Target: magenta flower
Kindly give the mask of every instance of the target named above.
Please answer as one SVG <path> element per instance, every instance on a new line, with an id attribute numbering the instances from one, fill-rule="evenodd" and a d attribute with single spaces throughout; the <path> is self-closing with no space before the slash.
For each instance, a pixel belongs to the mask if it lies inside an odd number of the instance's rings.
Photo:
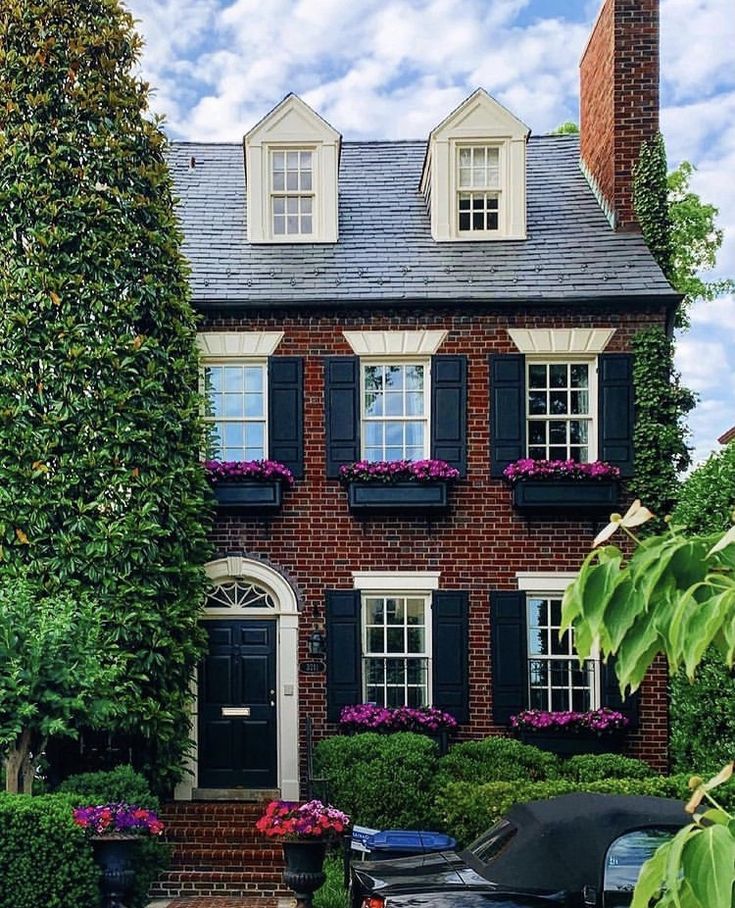
<path id="1" fill-rule="evenodd" d="M 418 461 L 401 460 L 397 461 L 360 461 L 340 467 L 340 480 L 345 483 L 355 481 L 387 484 L 408 481 L 422 483 L 442 480 L 447 481 L 453 481 L 459 478 L 459 471 L 443 461 L 427 459 Z"/>
<path id="2" fill-rule="evenodd" d="M 244 461 L 228 461 L 206 460 L 203 465 L 208 478 L 213 485 L 223 481 L 244 481 L 265 482 L 277 480 L 289 487 L 294 485 L 294 478 L 290 469 L 276 461 L 266 460 Z"/>
<path id="3" fill-rule="evenodd" d="M 618 467 L 602 461 L 596 461 L 589 463 L 580 463 L 570 460 L 535 460 L 528 458 L 522 458 L 508 465 L 503 472 L 504 477 L 512 483 L 520 479 L 563 479 L 586 480 L 620 479 L 620 471 Z"/>
<path id="4" fill-rule="evenodd" d="M 629 719 L 619 712 L 608 708 L 603 708 L 584 712 L 559 711 L 525 710 L 510 718 L 510 724 L 515 730 L 532 731 L 567 731 L 571 733 L 590 731 L 600 734 L 611 733 L 625 729 L 629 724 Z"/>
<path id="5" fill-rule="evenodd" d="M 457 721 L 452 715 L 434 707 L 413 708 L 409 707 L 388 708 L 367 704 L 343 707 L 339 722 L 340 730 L 348 732 L 364 732 L 368 731 L 385 732 L 406 731 L 431 734 L 446 731 L 453 731 L 457 726 Z"/>
<path id="6" fill-rule="evenodd" d="M 74 823 L 96 836 L 105 835 L 110 836 L 124 834 L 142 835 L 140 834 L 161 835 L 164 829 L 164 825 L 155 812 L 146 808 L 121 802 L 94 806 L 79 807 L 72 810 Z"/>

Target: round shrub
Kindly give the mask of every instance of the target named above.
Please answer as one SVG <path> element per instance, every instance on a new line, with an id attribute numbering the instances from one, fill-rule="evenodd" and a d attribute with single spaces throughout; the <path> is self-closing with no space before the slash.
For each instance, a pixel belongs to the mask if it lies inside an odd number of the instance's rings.
<path id="1" fill-rule="evenodd" d="M 0 908 L 99 908 L 99 872 L 93 858 L 92 848 L 82 829 L 74 824 L 72 817 L 73 798 L 66 795 L 29 796 L 0 793 Z"/>
<path id="2" fill-rule="evenodd" d="M 562 777 L 579 782 L 589 782 L 602 781 L 610 779 L 638 779 L 649 778 L 656 775 L 650 766 L 643 761 L 616 754 L 581 754 L 572 757 L 562 762 L 560 769 Z"/>
<path id="3" fill-rule="evenodd" d="M 426 736 L 407 732 L 384 734 L 370 733 L 332 737 L 319 742 L 315 749 L 315 771 L 328 780 L 328 798 L 335 806 L 349 814 L 355 823 L 377 828 L 426 828 L 432 821 L 432 789 L 437 767 L 437 745 Z"/>
<path id="4" fill-rule="evenodd" d="M 117 802 L 123 802 L 155 810 L 159 808 L 159 799 L 153 794 L 146 778 L 128 765 L 121 765 L 112 770 L 84 773 L 71 776 L 59 785 L 57 792 L 65 794 L 75 807 Z M 148 904 L 147 893 L 151 885 L 167 867 L 170 859 L 170 846 L 156 838 L 143 837 L 137 845 L 135 888 L 131 898 L 131 908 L 144 908 Z"/>
<path id="5" fill-rule="evenodd" d="M 468 741 L 453 745 L 446 756 L 439 761 L 440 784 L 459 781 L 481 784 L 496 781 L 539 781 L 557 778 L 559 762 L 555 755 L 510 738 L 495 736 L 476 741 Z"/>

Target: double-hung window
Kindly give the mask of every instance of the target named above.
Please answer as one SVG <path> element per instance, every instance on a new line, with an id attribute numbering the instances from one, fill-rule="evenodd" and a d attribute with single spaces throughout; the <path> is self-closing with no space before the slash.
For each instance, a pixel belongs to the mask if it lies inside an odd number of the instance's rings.
<path id="1" fill-rule="evenodd" d="M 205 400 L 205 420 L 208 430 L 207 454 L 210 458 L 227 461 L 245 461 L 266 459 L 268 450 L 267 425 L 267 366 L 265 361 L 235 361 L 229 360 L 225 362 L 207 361 L 203 368 L 203 389 Z"/>
<path id="2" fill-rule="evenodd" d="M 583 711 L 599 708 L 599 660 L 589 658 L 581 666 L 574 647 L 574 631 L 570 630 L 560 637 L 559 632 L 561 624 L 561 597 L 557 594 L 528 594 L 527 601 L 528 664 L 528 702 L 530 708 L 547 711 Z"/>
<path id="3" fill-rule="evenodd" d="M 272 233 L 274 237 L 297 236 L 308 236 L 314 233 L 314 208 L 315 202 L 314 179 L 314 152 L 310 150 L 298 149 L 270 151 L 271 175 L 271 189 L 270 200 Z"/>
<path id="4" fill-rule="evenodd" d="M 362 599 L 363 631 L 363 675 L 364 701 L 387 707 L 407 706 L 419 707 L 431 704 L 430 675 L 430 597 L 425 595 L 375 595 L 365 593 Z"/>
<path id="5" fill-rule="evenodd" d="M 501 152 L 499 146 L 485 145 L 461 146 L 457 149 L 457 223 L 459 233 L 468 235 L 498 232 L 500 224 L 501 184 Z"/>
<path id="6" fill-rule="evenodd" d="M 428 361 L 412 362 L 362 362 L 361 367 L 361 388 L 362 458 L 371 461 L 421 460 L 429 456 L 429 401 L 430 369 Z"/>
<path id="7" fill-rule="evenodd" d="M 529 360 L 527 364 L 526 386 L 527 448 L 529 457 L 535 460 L 572 460 L 578 462 L 589 462 L 595 460 L 597 455 L 594 408 L 596 371 L 594 361 L 544 362 Z"/>

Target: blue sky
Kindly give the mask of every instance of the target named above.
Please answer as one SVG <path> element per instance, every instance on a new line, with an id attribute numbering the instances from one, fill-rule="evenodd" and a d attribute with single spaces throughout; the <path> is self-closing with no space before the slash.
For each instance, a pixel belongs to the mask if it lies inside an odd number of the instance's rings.
<path id="1" fill-rule="evenodd" d="M 421 138 L 478 85 L 485 88 L 540 134 L 569 119 L 578 120 L 578 60 L 599 6 L 597 0 L 229 0 L 127 0 L 146 43 L 142 72 L 155 89 L 154 108 L 167 116 L 169 134 L 176 139 L 236 141 L 289 90 L 299 94 L 348 138 Z M 686 158 L 698 167 L 692 186 L 706 200 L 718 205 L 725 240 L 714 276 L 735 276 L 735 19 L 732 0 L 661 0 L 662 54 L 662 126 L 672 168 Z M 735 423 L 735 298 L 730 296 L 694 307 L 691 329 L 678 340 L 678 363 L 687 384 L 701 396 L 690 421 L 696 460 L 704 460 L 721 433 Z"/>

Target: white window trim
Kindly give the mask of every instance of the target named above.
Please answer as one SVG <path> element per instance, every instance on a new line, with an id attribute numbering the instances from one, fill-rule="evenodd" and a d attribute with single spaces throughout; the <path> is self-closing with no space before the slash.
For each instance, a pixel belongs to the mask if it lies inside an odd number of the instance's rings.
<path id="1" fill-rule="evenodd" d="M 202 418 L 207 426 L 218 421 L 238 423 L 262 422 L 264 427 L 263 460 L 269 460 L 269 370 L 267 357 L 209 357 L 202 358 L 200 372 L 200 392 L 205 397 L 204 374 L 204 369 L 209 366 L 217 365 L 228 366 L 261 366 L 263 370 L 263 406 L 264 414 L 262 418 L 244 417 L 209 417 L 204 414 Z"/>
<path id="2" fill-rule="evenodd" d="M 519 352 L 527 355 L 542 356 L 592 356 L 604 352 L 617 329 L 610 327 L 593 327 L 591 328 L 537 329 L 522 328 L 516 329 L 507 329 L 509 337 Z"/>
<path id="3" fill-rule="evenodd" d="M 528 375 L 530 366 L 536 364 L 547 365 L 557 363 L 570 365 L 579 364 L 589 365 L 589 414 L 585 418 L 589 420 L 590 428 L 588 439 L 588 463 L 596 461 L 598 456 L 599 412 L 598 414 L 598 356 L 571 355 L 567 354 L 559 355 L 552 355 L 546 354 L 537 356 L 526 356 L 524 377 L 525 391 L 524 407 L 526 430 L 526 451 L 525 456 L 529 457 L 529 436 L 528 427 L 531 421 L 529 410 L 529 390 Z M 568 421 L 575 417 L 571 414 L 567 414 L 564 419 Z"/>
<path id="4" fill-rule="evenodd" d="M 378 595 L 389 593 L 410 593 L 429 594 L 433 591 L 439 589 L 439 583 L 441 572 L 386 572 L 352 571 L 354 589 Z"/>
<path id="5" fill-rule="evenodd" d="M 343 331 L 343 335 L 353 352 L 360 357 L 421 356 L 430 356 L 436 353 L 448 335 L 448 330 L 426 330 L 422 331 Z"/>
<path id="6" fill-rule="evenodd" d="M 267 209 L 267 223 L 266 232 L 270 242 L 275 244 L 310 243 L 314 243 L 318 233 L 318 228 L 322 219 L 320 207 L 319 176 L 321 164 L 318 145 L 311 143 L 269 143 L 264 146 L 266 152 L 268 196 Z M 275 190 L 273 184 L 273 154 L 279 152 L 286 153 L 290 151 L 310 152 L 312 156 L 312 188 L 310 192 L 279 190 Z M 286 198 L 293 197 L 310 197 L 312 201 L 312 231 L 308 234 L 275 234 L 273 227 L 273 200 L 275 196 Z"/>
<path id="7" fill-rule="evenodd" d="M 524 620 L 524 631 L 528 642 L 529 620 L 528 599 L 536 596 L 540 598 L 561 598 L 570 584 L 577 578 L 578 574 L 573 572 L 518 572 L 515 574 L 518 590 L 525 593 Z M 595 684 L 590 695 L 590 709 L 600 709 L 601 699 L 601 662 L 599 648 L 595 645 L 589 658 L 596 663 L 594 676 Z M 530 675 L 528 667 L 531 657 L 528 653 L 526 672 L 526 693 L 530 701 Z"/>
<path id="8" fill-rule="evenodd" d="M 433 667 L 432 654 L 433 650 L 432 629 L 432 614 L 433 604 L 431 591 L 386 589 L 378 590 L 361 590 L 361 687 L 363 702 L 368 702 L 367 695 L 367 678 L 365 670 L 365 663 L 368 658 L 384 659 L 395 658 L 409 658 L 408 654 L 404 653 L 391 653 L 375 654 L 367 652 L 367 627 L 365 601 L 369 598 L 387 598 L 391 597 L 402 598 L 420 598 L 424 600 L 424 636 L 425 642 L 424 649 L 425 655 L 410 658 L 418 658 L 425 660 L 426 668 L 426 705 L 430 706 L 433 702 Z"/>
<path id="9" fill-rule="evenodd" d="M 432 379 L 431 360 L 424 357 L 366 356 L 360 358 L 359 366 L 360 372 L 359 392 L 360 396 L 359 414 L 360 422 L 360 457 L 364 460 L 365 442 L 365 433 L 362 429 L 366 422 L 377 422 L 386 421 L 391 419 L 404 422 L 416 418 L 405 416 L 400 418 L 394 417 L 383 417 L 365 418 L 364 413 L 365 385 L 364 378 L 364 367 L 380 365 L 424 365 L 424 405 L 425 413 L 421 420 L 426 425 L 423 459 L 429 459 L 431 448 L 431 387 Z"/>
<path id="10" fill-rule="evenodd" d="M 478 138 L 477 140 L 469 140 L 455 141 L 451 143 L 452 153 L 454 157 L 454 170 L 452 177 L 453 206 L 452 213 L 452 230 L 456 238 L 469 241 L 494 239 L 506 236 L 508 232 L 507 202 L 509 187 L 507 141 L 491 140 Z M 460 149 L 480 147 L 498 149 L 498 187 L 480 187 L 462 188 L 459 183 L 460 157 Z M 459 196 L 464 193 L 496 193 L 498 198 L 498 228 L 494 230 L 459 230 Z"/>
<path id="11" fill-rule="evenodd" d="M 196 343 L 201 355 L 205 360 L 209 357 L 215 357 L 223 359 L 240 359 L 250 357 L 267 357 L 273 354 L 284 337 L 284 331 L 270 332 L 240 331 L 236 332 L 208 332 L 197 333 Z"/>

